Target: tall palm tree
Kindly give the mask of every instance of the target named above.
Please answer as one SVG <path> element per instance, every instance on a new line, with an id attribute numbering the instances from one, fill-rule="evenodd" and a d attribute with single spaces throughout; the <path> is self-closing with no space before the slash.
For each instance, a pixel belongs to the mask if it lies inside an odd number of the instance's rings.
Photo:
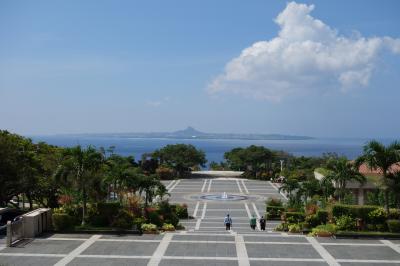
<path id="1" fill-rule="evenodd" d="M 327 164 L 327 168 L 331 171 L 328 175 L 324 177 L 323 182 L 333 182 L 340 202 L 342 201 L 344 196 L 346 192 L 347 183 L 351 181 L 357 181 L 361 183 L 365 182 L 365 177 L 359 173 L 356 165 L 348 160 L 346 157 L 341 157 L 335 158 L 329 160 Z"/>
<path id="2" fill-rule="evenodd" d="M 372 169 L 376 169 L 381 171 L 383 180 L 385 196 L 385 206 L 387 211 L 389 211 L 389 199 L 390 179 L 389 181 L 390 170 L 393 165 L 399 164 L 400 160 L 400 143 L 396 141 L 387 146 L 375 140 L 372 140 L 364 146 L 363 155 L 357 159 L 357 165 L 362 165 L 360 164 L 365 163 Z"/>
<path id="3" fill-rule="evenodd" d="M 100 170 L 103 163 L 103 155 L 94 148 L 90 146 L 84 149 L 79 145 L 78 146 L 66 149 L 64 156 L 64 160 L 59 167 L 55 175 L 60 180 L 76 188 L 79 192 L 82 198 L 83 207 L 82 210 L 82 225 L 86 224 L 85 223 L 85 218 L 87 207 L 88 194 L 88 190 L 90 190 L 90 185 L 98 176 L 98 171 Z"/>

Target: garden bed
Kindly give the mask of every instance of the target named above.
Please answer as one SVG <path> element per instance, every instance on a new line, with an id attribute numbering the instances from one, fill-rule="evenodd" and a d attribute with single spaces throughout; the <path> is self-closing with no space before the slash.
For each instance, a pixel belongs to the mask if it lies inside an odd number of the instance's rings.
<path id="1" fill-rule="evenodd" d="M 339 231 L 335 233 L 336 238 L 359 238 L 372 239 L 370 238 L 377 239 L 400 239 L 400 233 L 380 232 L 374 232 L 356 231 Z"/>

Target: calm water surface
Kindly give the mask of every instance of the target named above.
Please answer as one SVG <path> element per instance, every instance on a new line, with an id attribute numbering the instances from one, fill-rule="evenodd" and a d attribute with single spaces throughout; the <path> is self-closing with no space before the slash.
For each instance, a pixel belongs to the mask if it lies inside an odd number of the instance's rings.
<path id="1" fill-rule="evenodd" d="M 353 160 L 362 153 L 362 147 L 370 139 L 334 139 L 322 138 L 307 140 L 227 140 L 217 139 L 213 140 L 189 139 L 158 139 L 136 138 L 103 137 L 69 136 L 30 136 L 34 142 L 44 141 L 50 144 L 67 147 L 74 146 L 79 144 L 83 146 L 89 145 L 93 145 L 97 147 L 104 147 L 115 146 L 115 152 L 123 156 L 132 155 L 137 159 L 140 159 L 142 154 L 151 152 L 166 145 L 180 143 L 191 144 L 205 152 L 207 157 L 208 162 L 215 161 L 219 162 L 223 160 L 223 153 L 237 147 L 246 147 L 252 145 L 261 145 L 274 150 L 282 150 L 290 153 L 296 156 L 319 156 L 327 152 L 334 152 L 340 155 L 344 155 Z M 380 139 L 383 143 L 387 144 L 393 141 L 393 139 Z"/>

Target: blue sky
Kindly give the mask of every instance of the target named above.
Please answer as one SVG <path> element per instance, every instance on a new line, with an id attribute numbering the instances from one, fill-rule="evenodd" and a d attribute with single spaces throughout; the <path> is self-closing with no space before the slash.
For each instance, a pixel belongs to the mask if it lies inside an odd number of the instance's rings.
<path id="1" fill-rule="evenodd" d="M 189 125 L 206 132 L 269 133 L 338 137 L 400 137 L 400 131 L 398 99 L 400 99 L 400 1 L 304 1 L 293 3 L 282 1 L 88 1 L 33 1 L 3 0 L 0 4 L 0 128 L 22 134 L 167 131 L 177 130 Z"/>

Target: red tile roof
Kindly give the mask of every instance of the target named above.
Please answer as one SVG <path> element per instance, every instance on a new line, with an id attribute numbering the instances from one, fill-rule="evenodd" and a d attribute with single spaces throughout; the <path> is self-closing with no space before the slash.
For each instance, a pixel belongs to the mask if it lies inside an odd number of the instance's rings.
<path id="1" fill-rule="evenodd" d="M 372 169 L 365 163 L 359 166 L 359 172 L 364 175 L 371 175 L 380 176 L 382 175 L 382 171 L 379 169 Z M 398 172 L 400 172 L 400 164 L 393 164 L 389 170 L 389 172 L 393 173 Z"/>

